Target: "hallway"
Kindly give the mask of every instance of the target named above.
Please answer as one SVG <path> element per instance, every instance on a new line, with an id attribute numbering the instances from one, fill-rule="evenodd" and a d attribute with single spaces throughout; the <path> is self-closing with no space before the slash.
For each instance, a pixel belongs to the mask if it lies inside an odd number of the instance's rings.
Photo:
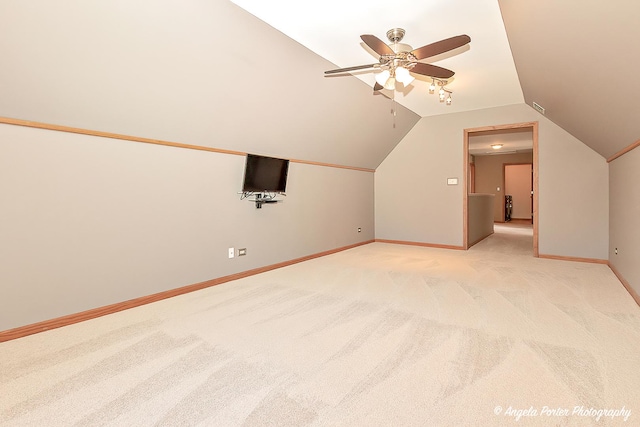
<path id="1" fill-rule="evenodd" d="M 494 233 L 469 249 L 471 251 L 493 252 L 502 254 L 515 255 L 533 256 L 533 231 L 532 224 L 520 223 L 496 223 L 494 226 Z"/>

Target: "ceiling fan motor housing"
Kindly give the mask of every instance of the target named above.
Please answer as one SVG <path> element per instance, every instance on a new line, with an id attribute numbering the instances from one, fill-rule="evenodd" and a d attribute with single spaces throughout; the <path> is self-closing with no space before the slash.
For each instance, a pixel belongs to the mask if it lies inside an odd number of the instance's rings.
<path id="1" fill-rule="evenodd" d="M 400 28 L 393 28 L 395 29 L 388 30 L 386 34 L 388 38 L 392 43 L 396 43 L 400 42 L 403 38 L 405 34 L 405 30 Z"/>

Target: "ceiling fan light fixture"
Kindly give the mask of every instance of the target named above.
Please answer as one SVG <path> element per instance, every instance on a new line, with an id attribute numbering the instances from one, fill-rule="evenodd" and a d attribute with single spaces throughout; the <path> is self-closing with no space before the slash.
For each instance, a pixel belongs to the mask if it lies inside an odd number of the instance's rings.
<path id="1" fill-rule="evenodd" d="M 381 86 L 385 86 L 390 76 L 390 71 L 388 70 L 383 70 L 382 72 L 378 73 L 375 75 L 375 79 Z"/>
<path id="2" fill-rule="evenodd" d="M 449 80 L 455 73 L 451 70 L 428 63 L 419 61 L 445 53 L 466 45 L 472 40 L 465 34 L 448 38 L 414 49 L 409 45 L 401 42 L 405 34 L 405 30 L 400 28 L 393 28 L 387 32 L 387 37 L 391 44 L 387 44 L 374 35 L 370 34 L 364 34 L 360 36 L 365 46 L 379 57 L 377 63 L 340 68 L 326 71 L 324 75 L 344 74 L 359 70 L 373 69 L 377 72 L 374 76 L 376 82 L 373 87 L 374 94 L 384 88 L 391 91 L 400 90 L 400 87 L 396 85 L 396 81 L 402 83 L 405 88 L 415 82 L 414 74 L 432 79 L 429 89 L 429 94 L 434 94 L 439 86 L 439 101 L 450 106 L 452 102 L 451 91 L 445 88 Z"/>
<path id="3" fill-rule="evenodd" d="M 396 78 L 397 80 L 402 83 L 405 87 L 412 83 L 415 79 L 410 73 L 409 70 L 403 67 L 399 67 L 395 69 Z"/>
<path id="4" fill-rule="evenodd" d="M 396 79 L 392 77 L 390 77 L 390 79 L 389 77 L 384 85 L 383 85 L 385 89 L 392 90 L 396 89 L 395 88 L 395 81 Z"/>

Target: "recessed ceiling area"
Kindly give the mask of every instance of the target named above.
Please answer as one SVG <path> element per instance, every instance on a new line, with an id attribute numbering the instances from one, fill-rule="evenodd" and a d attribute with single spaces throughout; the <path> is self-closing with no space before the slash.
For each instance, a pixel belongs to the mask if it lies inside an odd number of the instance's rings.
<path id="1" fill-rule="evenodd" d="M 439 102 L 438 94 L 430 94 L 428 89 L 431 79 L 415 75 L 416 81 L 405 89 L 399 83 L 396 91 L 381 90 L 383 94 L 423 117 L 522 103 L 524 99 L 509 46 L 498 2 L 494 0 L 467 0 L 418 2 L 414 0 L 351 2 L 332 0 L 317 2 L 303 2 L 292 0 L 276 0 L 268 2 L 257 0 L 231 0 L 236 4 L 334 64 L 338 68 L 375 63 L 379 58 L 360 40 L 360 35 L 371 34 L 388 43 L 386 32 L 394 28 L 403 28 L 406 33 L 401 43 L 410 45 L 413 49 L 454 36 L 465 34 L 471 37 L 471 43 L 467 46 L 421 61 L 449 69 L 456 73 L 446 87 L 453 92 L 451 105 Z M 352 74 L 373 88 L 375 80 L 373 71 L 359 71 Z M 331 76 L 331 80 L 353 77 L 347 76 L 341 77 Z"/>
<path id="2" fill-rule="evenodd" d="M 469 46 L 423 61 L 456 71 L 448 86 L 453 92 L 451 106 L 440 103 L 437 96 L 428 94 L 428 79 L 417 78 L 408 90 L 382 91 L 387 96 L 423 117 L 522 103 L 532 106 L 535 101 L 546 109 L 545 116 L 606 158 L 632 144 L 640 138 L 640 122 L 636 119 L 640 111 L 640 80 L 635 75 L 640 65 L 640 55 L 635 54 L 634 42 L 640 35 L 637 19 L 640 14 L 640 2 L 617 2 L 615 9 L 605 2 L 537 0 L 437 0 L 421 3 L 414 0 L 351 2 L 332 0 L 317 2 L 233 0 L 233 2 L 340 68 L 375 62 L 377 58 L 359 39 L 361 34 L 372 34 L 385 41 L 387 30 L 399 27 L 407 31 L 402 41 L 414 48 L 460 34 L 472 37 Z M 353 75 L 373 87 L 375 80 L 372 72 L 358 72 Z"/>

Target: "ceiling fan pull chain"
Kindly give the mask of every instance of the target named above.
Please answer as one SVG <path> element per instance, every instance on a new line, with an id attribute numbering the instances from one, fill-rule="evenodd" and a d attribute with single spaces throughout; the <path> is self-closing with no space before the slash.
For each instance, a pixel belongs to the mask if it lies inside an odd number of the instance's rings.
<path id="1" fill-rule="evenodd" d="M 396 128 L 396 110 L 395 91 L 393 91 L 392 94 L 392 107 L 391 112 L 393 116 L 393 128 Z"/>

